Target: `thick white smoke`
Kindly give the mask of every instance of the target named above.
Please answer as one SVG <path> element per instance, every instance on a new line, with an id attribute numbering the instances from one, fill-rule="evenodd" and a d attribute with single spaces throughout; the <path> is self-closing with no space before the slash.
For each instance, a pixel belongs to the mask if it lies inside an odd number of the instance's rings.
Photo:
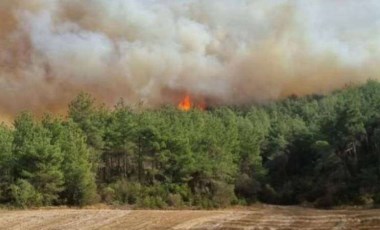
<path id="1" fill-rule="evenodd" d="M 108 103 L 113 103 L 121 97 L 131 104 L 143 101 L 150 107 L 165 103 L 176 103 L 186 94 L 218 104 L 233 104 L 259 102 L 277 99 L 292 94 L 325 93 L 349 83 L 359 83 L 371 78 L 378 78 L 380 69 L 377 64 L 380 59 L 380 2 L 375 0 L 358 1 L 354 0 L 317 0 L 313 1 L 293 0 L 144 0 L 1 0 L 0 5 L 0 114 L 10 117 L 21 110 L 29 109 L 36 112 L 47 111 L 59 112 L 64 110 L 67 103 L 80 91 L 87 91 Z"/>

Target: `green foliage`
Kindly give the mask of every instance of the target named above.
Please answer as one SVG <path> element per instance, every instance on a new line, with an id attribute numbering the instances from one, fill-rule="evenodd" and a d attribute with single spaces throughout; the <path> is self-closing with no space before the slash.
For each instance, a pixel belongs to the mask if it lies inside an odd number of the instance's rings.
<path id="1" fill-rule="evenodd" d="M 81 130 L 73 122 L 69 121 L 54 120 L 46 116 L 43 122 L 44 127 L 50 131 L 52 138 L 51 143 L 59 146 L 64 159 L 60 168 L 64 176 L 64 190 L 60 193 L 60 198 L 70 205 L 85 205 L 97 202 L 98 198 L 96 191 L 95 176 L 93 172 L 90 155 L 90 152 L 86 144 L 86 139 Z"/>
<path id="2" fill-rule="evenodd" d="M 13 167 L 14 177 L 17 179 L 23 179 L 30 183 L 34 188 L 42 197 L 42 202 L 44 205 L 48 205 L 52 204 L 58 200 L 58 193 L 63 190 L 63 175 L 60 166 L 63 160 L 63 156 L 59 146 L 51 142 L 51 137 L 49 131 L 40 124 L 35 122 L 30 114 L 24 113 L 15 119 L 15 127 L 13 145 L 13 153 L 14 163 Z"/>
<path id="3" fill-rule="evenodd" d="M 291 204 L 312 203 L 319 207 L 327 207 L 344 204 L 380 204 L 380 83 L 371 81 L 361 87 L 349 87 L 326 96 L 312 95 L 300 98 L 294 97 L 263 105 L 247 107 L 220 107 L 202 111 L 195 109 L 185 113 L 169 106 L 151 110 L 143 110 L 127 107 L 122 100 L 112 110 L 99 105 L 90 95 L 82 93 L 70 103 L 67 119 L 45 116 L 42 121 L 37 121 L 29 113 L 22 113 L 16 118 L 13 129 L 0 124 L 0 203 L 13 203 L 22 207 L 57 204 L 84 205 L 96 202 L 100 199 L 110 204 L 127 204 L 151 208 L 195 206 L 206 208 L 225 207 L 232 204 L 250 204 L 258 201 L 279 204 Z"/>
<path id="4" fill-rule="evenodd" d="M 168 206 L 172 206 L 179 207 L 185 205 L 184 198 L 186 193 L 181 186 L 169 185 L 161 185 L 143 186 L 138 183 L 128 182 L 124 180 L 119 180 L 103 189 L 102 196 L 104 201 L 110 204 L 125 204 L 136 205 L 143 208 L 163 208 Z"/>
<path id="5" fill-rule="evenodd" d="M 84 93 L 80 93 L 69 105 L 68 115 L 71 120 L 77 124 L 82 131 L 85 136 L 86 136 L 86 140 L 90 153 L 91 164 L 94 165 L 94 172 L 96 172 L 95 169 L 101 165 L 100 157 L 102 153 L 105 143 L 104 142 L 104 138 L 106 122 L 108 114 L 104 107 L 97 107 L 95 104 L 95 99 L 91 97 L 91 95 Z"/>
<path id="6" fill-rule="evenodd" d="M 0 126 L 0 202 L 7 202 L 9 199 L 8 187 L 12 180 L 12 148 L 13 136 L 12 132 L 9 128 L 2 124 Z"/>
<path id="7" fill-rule="evenodd" d="M 22 179 L 18 179 L 16 183 L 11 185 L 10 188 L 11 194 L 15 205 L 23 208 L 41 206 L 43 203 L 43 195 L 37 191 L 36 190 L 33 185 L 32 185 L 27 181 Z"/>

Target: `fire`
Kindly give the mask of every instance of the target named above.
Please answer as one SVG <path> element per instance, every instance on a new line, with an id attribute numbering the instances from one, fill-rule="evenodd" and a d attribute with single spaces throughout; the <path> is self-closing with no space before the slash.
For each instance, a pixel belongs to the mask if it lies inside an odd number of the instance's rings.
<path id="1" fill-rule="evenodd" d="M 187 95 L 183 100 L 179 103 L 178 108 L 183 111 L 189 111 L 192 107 L 192 103 L 190 98 L 191 97 Z"/>
<path id="2" fill-rule="evenodd" d="M 196 108 L 203 111 L 204 110 L 207 108 L 206 104 L 204 100 L 197 100 L 193 101 L 189 95 L 186 95 L 183 99 L 178 105 L 178 109 L 179 109 L 186 112 L 192 109 L 192 108 Z"/>

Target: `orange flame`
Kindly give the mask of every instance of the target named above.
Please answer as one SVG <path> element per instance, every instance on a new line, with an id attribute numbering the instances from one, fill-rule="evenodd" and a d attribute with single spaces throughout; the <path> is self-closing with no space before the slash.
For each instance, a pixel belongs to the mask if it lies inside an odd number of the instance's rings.
<path id="1" fill-rule="evenodd" d="M 193 101 L 189 95 L 186 95 L 183 99 L 178 105 L 178 109 L 186 112 L 189 111 L 194 108 L 198 109 L 202 111 L 204 111 L 207 107 L 205 100 L 197 100 Z"/>
<path id="2" fill-rule="evenodd" d="M 178 108 L 183 111 L 188 111 L 190 110 L 192 106 L 192 102 L 191 101 L 190 96 L 187 95 L 183 100 L 179 103 Z"/>

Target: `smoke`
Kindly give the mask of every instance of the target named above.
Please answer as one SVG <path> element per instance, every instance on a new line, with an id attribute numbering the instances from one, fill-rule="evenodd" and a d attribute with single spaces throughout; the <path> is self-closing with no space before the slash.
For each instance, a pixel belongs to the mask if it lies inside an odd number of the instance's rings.
<path id="1" fill-rule="evenodd" d="M 261 102 L 278 99 L 292 94 L 301 95 L 313 93 L 325 93 L 351 83 L 361 83 L 370 78 L 379 78 L 380 42 L 380 2 L 375 0 L 360 1 L 352 0 L 317 0 L 313 1 L 291 0 L 180 0 L 176 1 L 156 0 L 2 0 L 0 4 L 0 115 L 10 117 L 22 110 L 31 110 L 37 113 L 46 111 L 63 112 L 68 102 L 80 91 L 87 91 L 110 105 L 122 97 L 128 103 L 132 104 L 142 101 L 148 106 L 155 106 L 166 103 L 177 103 L 186 94 L 216 104 L 235 104 Z"/>

